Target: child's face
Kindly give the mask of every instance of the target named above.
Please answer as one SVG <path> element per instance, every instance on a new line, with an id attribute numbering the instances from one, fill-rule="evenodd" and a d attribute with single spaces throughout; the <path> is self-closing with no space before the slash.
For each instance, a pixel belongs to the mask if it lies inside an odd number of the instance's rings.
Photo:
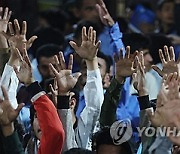
<path id="1" fill-rule="evenodd" d="M 174 22 L 174 3 L 172 2 L 166 2 L 168 3 L 164 3 L 161 9 L 161 10 L 158 11 L 158 15 L 159 19 L 162 23 L 163 24 L 173 24 Z"/>

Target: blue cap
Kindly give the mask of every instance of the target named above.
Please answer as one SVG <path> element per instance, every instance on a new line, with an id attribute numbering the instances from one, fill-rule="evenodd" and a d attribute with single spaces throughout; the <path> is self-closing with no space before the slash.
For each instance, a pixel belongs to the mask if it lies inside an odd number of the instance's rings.
<path id="1" fill-rule="evenodd" d="M 137 5 L 135 10 L 130 20 L 130 24 L 134 26 L 135 28 L 139 29 L 139 27 L 141 23 L 154 24 L 155 20 L 156 17 L 154 12 L 146 8 L 141 5 Z"/>

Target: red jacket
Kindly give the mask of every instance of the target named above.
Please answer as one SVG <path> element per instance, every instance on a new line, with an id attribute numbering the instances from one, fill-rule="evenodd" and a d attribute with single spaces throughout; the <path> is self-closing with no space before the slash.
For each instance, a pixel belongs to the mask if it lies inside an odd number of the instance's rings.
<path id="1" fill-rule="evenodd" d="M 39 92 L 31 99 L 34 105 L 35 111 L 36 109 L 37 116 L 42 134 L 40 141 L 40 146 L 38 150 L 38 154 L 61 154 L 61 153 L 63 146 L 65 136 L 62 123 L 61 122 L 58 115 L 57 110 L 51 100 L 46 96 L 44 92 L 39 90 Z M 35 94 L 35 91 L 37 92 L 37 84 L 35 83 L 34 82 L 36 89 L 34 92 L 31 92 Z M 33 87 L 32 85 L 31 89 L 32 91 L 32 87 Z"/>

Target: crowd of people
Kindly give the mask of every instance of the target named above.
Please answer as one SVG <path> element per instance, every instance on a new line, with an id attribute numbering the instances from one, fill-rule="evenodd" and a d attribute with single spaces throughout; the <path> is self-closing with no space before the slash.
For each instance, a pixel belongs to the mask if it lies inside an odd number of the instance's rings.
<path id="1" fill-rule="evenodd" d="M 0 61 L 2 74 L 0 80 L 0 154 L 123 154 L 180 154 L 180 107 L 180 61 L 180 0 L 158 0 L 155 8 L 150 6 L 147 1 L 142 3 L 134 3 L 129 5 L 127 18 L 112 18 L 103 0 L 76 0 L 67 8 L 67 12 L 60 10 L 52 10 L 44 11 L 39 14 L 39 26 L 32 31 L 30 39 L 26 39 L 29 34 L 27 28 L 29 24 L 25 21 L 21 22 L 16 19 L 12 20 L 13 12 L 7 7 L 0 7 Z M 58 18 L 63 19 L 60 23 Z"/>

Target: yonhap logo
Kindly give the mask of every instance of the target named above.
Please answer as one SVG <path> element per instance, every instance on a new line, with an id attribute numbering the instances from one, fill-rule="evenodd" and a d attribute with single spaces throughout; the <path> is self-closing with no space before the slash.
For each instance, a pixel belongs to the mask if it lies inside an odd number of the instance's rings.
<path id="1" fill-rule="evenodd" d="M 113 123 L 110 129 L 110 134 L 114 144 L 117 145 L 119 145 L 129 140 L 131 137 L 133 133 L 131 125 L 131 121 L 127 119 L 125 120 L 117 121 Z"/>

